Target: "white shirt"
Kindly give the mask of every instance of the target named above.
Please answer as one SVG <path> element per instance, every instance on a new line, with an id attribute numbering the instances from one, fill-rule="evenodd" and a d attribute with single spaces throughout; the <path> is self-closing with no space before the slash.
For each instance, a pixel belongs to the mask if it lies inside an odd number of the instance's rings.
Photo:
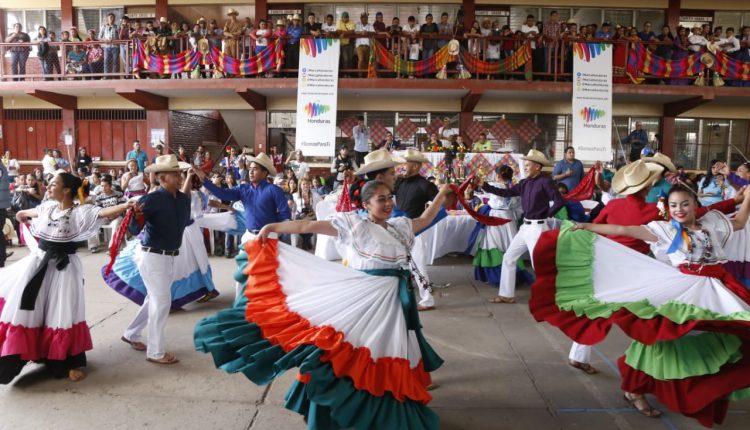
<path id="1" fill-rule="evenodd" d="M 524 24 L 521 27 L 521 32 L 526 35 L 533 32 L 537 34 L 533 36 L 535 37 L 538 36 L 539 32 L 539 28 L 535 25 L 531 26 L 526 26 L 528 25 Z M 531 42 L 531 49 L 536 49 L 536 45 L 535 42 Z M 530 37 L 532 36 L 527 36 Z"/>
<path id="2" fill-rule="evenodd" d="M 688 38 L 689 44 L 688 49 L 694 52 L 700 52 L 702 46 L 706 46 L 708 43 L 707 39 L 701 35 L 691 34 Z"/>
<path id="3" fill-rule="evenodd" d="M 267 29 L 259 29 L 255 31 L 255 34 L 257 38 L 255 42 L 257 48 L 258 47 L 264 47 L 268 45 L 268 41 L 267 37 L 268 37 L 272 34 L 271 30 Z"/>
<path id="4" fill-rule="evenodd" d="M 369 129 L 365 127 L 363 131 L 360 131 L 360 126 L 358 125 L 353 127 L 352 131 L 352 135 L 355 143 L 354 146 L 354 151 L 359 152 L 369 152 Z"/>
<path id="5" fill-rule="evenodd" d="M 321 27 L 322 31 L 326 32 L 330 32 L 332 33 L 337 31 L 337 28 L 335 23 L 333 23 L 330 25 L 323 23 Z"/>
<path id="6" fill-rule="evenodd" d="M 369 23 L 364 26 L 361 22 L 356 24 L 355 31 L 358 32 L 369 32 L 374 33 L 375 31 L 373 26 Z M 370 39 L 367 37 L 361 37 L 356 39 L 355 46 L 370 46 Z"/>
<path id="7" fill-rule="evenodd" d="M 734 36 L 732 36 L 728 38 L 723 38 L 719 40 L 719 45 L 731 44 L 731 46 L 724 46 L 720 49 L 727 53 L 732 53 L 740 50 L 740 41 Z"/>
<path id="8" fill-rule="evenodd" d="M 11 160 L 7 160 L 7 164 L 8 176 L 13 177 L 18 176 L 20 166 L 19 162 L 15 159 L 9 159 Z"/>
<path id="9" fill-rule="evenodd" d="M 42 159 L 42 163 L 43 173 L 45 175 L 49 174 L 53 174 L 56 170 L 56 163 L 55 158 L 49 155 L 45 155 Z"/>

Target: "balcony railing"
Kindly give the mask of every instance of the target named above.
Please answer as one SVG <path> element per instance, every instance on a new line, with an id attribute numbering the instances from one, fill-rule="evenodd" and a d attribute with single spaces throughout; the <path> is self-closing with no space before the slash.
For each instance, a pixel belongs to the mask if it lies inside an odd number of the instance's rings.
<path id="1" fill-rule="evenodd" d="M 342 56 L 339 72 L 340 77 L 357 78 L 413 78 L 436 79 L 468 78 L 467 69 L 473 79 L 492 79 L 554 81 L 570 81 L 572 76 L 574 44 L 585 40 L 567 37 L 552 39 L 541 37 L 530 39 L 523 36 L 489 37 L 470 35 L 459 37 L 420 34 L 415 37 L 406 33 L 396 34 L 373 33 L 367 34 L 345 33 L 334 36 L 355 44 L 358 38 L 368 38 L 372 51 L 377 43 L 375 61 L 363 61 L 367 68 L 356 68 L 358 50 L 352 46 L 350 54 Z M 40 58 L 38 42 L 22 44 L 0 43 L 0 80 L 64 80 L 141 78 L 164 79 L 215 78 L 216 65 L 200 63 L 198 72 L 156 73 L 145 70 L 133 72 L 133 58 L 139 43 L 148 44 L 146 37 L 135 40 L 68 42 L 48 42 L 47 54 Z M 671 42 L 641 42 L 625 38 L 616 40 L 592 39 L 584 42 L 610 44 L 614 50 L 613 73 L 615 83 L 657 83 L 687 85 L 696 82 L 703 85 L 722 85 L 712 77 L 721 75 L 723 81 L 738 86 L 750 86 L 750 81 L 743 79 L 742 73 L 732 75 L 734 69 L 750 68 L 750 64 L 728 54 L 713 53 L 714 60 L 704 58 L 705 46 L 697 53 L 699 61 L 686 61 L 685 58 L 696 53 Z M 180 53 L 199 49 L 195 40 L 184 36 L 151 40 L 153 47 L 151 54 L 177 57 Z M 297 71 L 287 55 L 278 69 L 243 73 L 242 77 L 295 77 Z M 256 51 L 257 42 L 248 35 L 230 41 L 236 44 L 236 55 L 241 59 L 251 58 Z M 436 52 L 455 39 L 446 66 L 438 70 L 425 57 L 425 53 Z M 209 51 L 215 47 L 218 53 L 227 40 L 219 36 L 208 36 Z M 267 37 L 268 44 L 281 43 L 280 49 L 293 49 L 288 37 Z M 522 51 L 529 53 L 517 62 L 506 60 Z M 426 67 L 415 70 L 415 52 Z M 653 66 L 663 59 L 669 61 L 668 67 Z M 660 58 L 659 53 L 677 53 L 669 58 Z M 720 68 L 732 60 L 734 67 Z M 233 74 L 225 72 L 220 76 Z"/>

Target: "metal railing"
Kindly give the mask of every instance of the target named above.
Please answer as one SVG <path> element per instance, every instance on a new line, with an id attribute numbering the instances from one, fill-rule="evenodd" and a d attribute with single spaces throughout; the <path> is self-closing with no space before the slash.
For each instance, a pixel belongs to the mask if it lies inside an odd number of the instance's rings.
<path id="1" fill-rule="evenodd" d="M 350 32 L 326 36 L 349 40 L 349 45 L 355 45 L 358 38 L 366 38 L 385 47 L 389 53 L 404 60 L 412 60 L 413 49 L 419 49 L 419 59 L 423 61 L 424 51 L 435 52 L 444 44 L 455 38 L 463 49 L 480 60 L 489 62 L 502 61 L 524 45 L 531 45 L 532 58 L 521 68 L 492 75 L 472 73 L 472 79 L 526 79 L 530 74 L 533 80 L 554 81 L 570 81 L 572 77 L 573 44 L 581 41 L 613 44 L 615 82 L 626 83 L 627 60 L 635 42 L 633 39 L 583 39 L 568 36 L 552 39 L 540 36 L 532 39 L 521 35 L 487 37 L 473 34 L 456 36 L 431 34 L 360 33 Z M 119 79 L 133 77 L 132 66 L 135 41 L 130 40 L 68 42 L 49 42 L 46 56 L 38 57 L 39 43 L 0 43 L 0 80 L 52 80 Z M 166 41 L 156 53 L 176 54 L 193 48 L 196 41 L 185 35 L 166 37 Z M 352 53 L 340 62 L 340 77 L 367 78 L 367 69 L 356 68 L 357 50 L 352 46 Z M 255 54 L 256 40 L 247 34 L 235 39 L 237 46 L 236 52 L 244 59 Z M 410 77 L 398 71 L 387 70 L 378 64 L 377 69 L 378 78 L 405 78 Z M 653 52 L 661 47 L 675 48 L 670 41 L 637 41 Z M 285 63 L 279 74 L 262 74 L 255 77 L 296 77 L 296 70 Z M 162 75 L 142 71 L 139 77 L 162 78 L 189 78 L 188 74 Z M 271 36 L 264 38 L 270 42 L 281 38 L 285 49 L 297 49 L 289 37 Z M 221 50 L 225 38 L 221 36 L 207 36 L 210 45 Z M 648 83 L 669 82 L 673 80 L 651 75 L 640 75 Z M 449 78 L 458 73 L 457 62 L 451 62 L 446 71 Z M 213 77 L 213 70 L 208 66 L 200 75 L 205 78 Z M 434 78 L 436 74 L 432 73 L 419 78 Z M 679 78 L 680 83 L 696 78 Z"/>

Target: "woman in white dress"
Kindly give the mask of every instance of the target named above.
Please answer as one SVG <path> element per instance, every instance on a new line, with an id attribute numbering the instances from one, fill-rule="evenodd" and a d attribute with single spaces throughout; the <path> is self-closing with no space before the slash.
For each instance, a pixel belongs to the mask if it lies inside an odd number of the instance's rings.
<path id="1" fill-rule="evenodd" d="M 73 381 L 79 381 L 86 375 L 79 369 L 87 364 L 85 352 L 92 349 L 91 335 L 85 320 L 83 269 L 76 251 L 78 243 L 96 235 L 106 218 L 116 217 L 127 209 L 127 203 L 105 208 L 84 204 L 77 205 L 74 200 L 85 201 L 88 184 L 68 173 L 60 173 L 51 180 L 47 192 L 50 199 L 35 208 L 19 211 L 16 216 L 21 224 L 33 219 L 28 227 L 32 236 L 39 239 L 38 247 L 31 243 L 29 256 L 0 271 L 0 383 L 7 384 L 17 376 L 28 361 L 43 362 L 56 378 L 67 377 Z"/>
<path id="2" fill-rule="evenodd" d="M 410 276 L 415 276 L 410 254 L 415 232 L 425 229 L 434 219 L 450 188 L 444 186 L 420 218 L 392 217 L 394 201 L 388 186 L 379 181 L 370 181 L 362 189 L 362 203 L 368 214 L 364 218 L 353 212 L 339 212 L 329 221 L 296 221 L 268 224 L 259 233 L 260 239 L 245 242 L 246 262 L 239 261 L 243 273 L 237 279 L 245 286 L 233 307 L 197 323 L 194 339 L 197 350 L 212 353 L 216 366 L 228 372 L 241 372 L 255 383 L 266 384 L 285 371 L 298 366 L 300 374 L 286 395 L 286 407 L 305 416 L 309 428 L 393 429 L 437 429 L 439 424 L 437 415 L 427 407 L 431 397 L 427 390 L 431 380 L 429 374 L 442 364 L 442 360 L 431 348 L 422 334 Z M 348 267 L 321 260 L 310 254 L 283 244 L 273 238 L 272 234 L 324 234 L 333 236 Z"/>

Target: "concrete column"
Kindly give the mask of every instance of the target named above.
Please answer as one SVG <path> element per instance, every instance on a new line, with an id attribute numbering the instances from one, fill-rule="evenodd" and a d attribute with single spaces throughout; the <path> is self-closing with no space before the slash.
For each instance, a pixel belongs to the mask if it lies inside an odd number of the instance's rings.
<path id="1" fill-rule="evenodd" d="M 268 125 L 268 110 L 255 110 L 255 126 L 254 149 L 255 153 L 265 152 L 268 153 L 267 143 L 268 135 L 267 125 Z"/>
<path id="2" fill-rule="evenodd" d="M 675 131 L 676 117 L 671 117 L 666 116 L 662 117 L 661 124 L 661 152 L 670 157 L 673 157 L 674 152 L 675 138 Z"/>
<path id="3" fill-rule="evenodd" d="M 255 21 L 256 23 L 262 19 L 267 19 L 268 4 L 267 0 L 255 0 Z"/>
<path id="4" fill-rule="evenodd" d="M 156 24 L 158 27 L 158 21 L 160 17 L 168 17 L 168 0 L 156 0 L 155 3 L 155 14 Z"/>
<path id="5" fill-rule="evenodd" d="M 681 0 L 668 0 L 668 7 L 665 11 L 665 22 L 670 28 L 674 32 L 677 28 L 679 24 L 679 20 L 681 9 Z"/>
<path id="6" fill-rule="evenodd" d="M 75 25 L 75 17 L 73 5 L 73 0 L 60 0 L 61 4 L 61 24 L 62 30 L 68 30 Z"/>

